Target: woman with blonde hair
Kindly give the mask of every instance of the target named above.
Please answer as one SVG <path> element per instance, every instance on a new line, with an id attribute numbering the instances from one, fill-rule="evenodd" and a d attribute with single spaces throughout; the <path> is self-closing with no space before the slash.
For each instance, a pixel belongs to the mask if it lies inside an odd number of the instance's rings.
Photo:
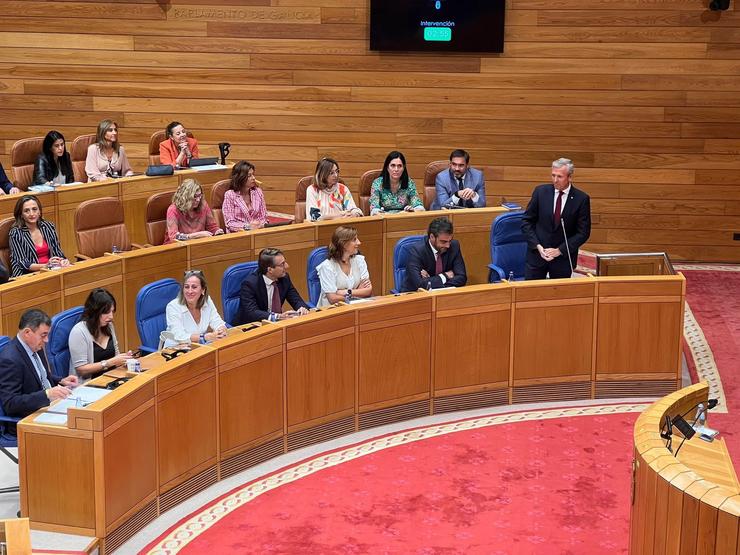
<path id="1" fill-rule="evenodd" d="M 174 195 L 172 204 L 168 207 L 166 218 L 166 228 L 164 245 L 178 240 L 180 241 L 223 234 L 223 230 L 219 227 L 210 207 L 203 197 L 202 187 L 195 179 L 185 179 L 178 188 Z"/>
<path id="2" fill-rule="evenodd" d="M 366 298 L 372 296 L 372 286 L 366 261 L 363 255 L 359 254 L 359 246 L 361 245 L 356 228 L 349 226 L 338 226 L 332 236 L 331 243 L 328 247 L 328 256 L 326 260 L 317 266 L 316 270 L 319 276 L 321 287 L 321 292 L 317 306 L 319 307 L 331 304 L 350 298 Z"/>
<path id="3" fill-rule="evenodd" d="M 306 189 L 306 221 L 327 220 L 346 217 L 356 217 L 363 216 L 362 212 L 356 205 L 348 187 L 339 180 L 339 166 L 333 158 L 322 158 L 317 164 L 313 183 Z"/>
<path id="4" fill-rule="evenodd" d="M 96 142 L 88 146 L 85 168 L 89 181 L 98 181 L 106 179 L 133 175 L 133 170 L 127 158 L 124 148 L 118 141 L 118 124 L 110 119 L 100 121 L 96 134 Z"/>

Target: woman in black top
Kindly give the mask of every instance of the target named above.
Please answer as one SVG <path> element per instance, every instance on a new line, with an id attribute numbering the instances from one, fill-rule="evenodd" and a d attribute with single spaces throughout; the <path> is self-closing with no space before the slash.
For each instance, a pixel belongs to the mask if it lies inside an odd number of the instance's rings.
<path id="1" fill-rule="evenodd" d="M 120 352 L 113 321 L 116 310 L 116 301 L 112 294 L 104 288 L 95 288 L 89 295 L 85 303 L 83 312 L 80 320 L 72 329 L 69 336 L 70 366 L 69 371 L 70 375 L 76 375 L 82 379 L 91 379 L 100 375 L 113 368 L 124 365 L 133 355 L 130 351 L 124 353 Z"/>
<path id="2" fill-rule="evenodd" d="M 58 131 L 53 130 L 48 133 L 44 139 L 42 147 L 42 151 L 38 156 L 34 166 L 33 185 L 69 184 L 75 181 L 72 167 L 71 158 L 66 149 L 64 136 Z"/>

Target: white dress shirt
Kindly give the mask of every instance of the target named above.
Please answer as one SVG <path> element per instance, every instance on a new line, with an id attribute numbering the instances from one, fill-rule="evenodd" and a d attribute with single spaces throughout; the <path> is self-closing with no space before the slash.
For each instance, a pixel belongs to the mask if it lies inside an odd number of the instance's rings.
<path id="1" fill-rule="evenodd" d="M 226 325 L 217 310 L 212 300 L 209 296 L 201 309 L 201 316 L 200 321 L 196 323 L 186 304 L 181 304 L 177 297 L 169 302 L 166 308 L 167 331 L 172 332 L 177 342 L 191 342 L 191 335 L 196 334 L 200 335 L 217 329 Z"/>

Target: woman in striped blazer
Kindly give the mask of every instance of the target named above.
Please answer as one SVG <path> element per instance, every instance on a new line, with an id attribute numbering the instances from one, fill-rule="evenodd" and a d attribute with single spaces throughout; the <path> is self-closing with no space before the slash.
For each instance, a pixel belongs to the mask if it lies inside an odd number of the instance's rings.
<path id="1" fill-rule="evenodd" d="M 28 273 L 38 271 L 46 267 L 55 268 L 70 265 L 62 250 L 54 224 L 42 218 L 42 207 L 37 197 L 33 195 L 23 195 L 16 204 L 14 211 L 15 222 L 9 231 L 9 244 L 11 267 L 11 275 L 15 277 Z"/>

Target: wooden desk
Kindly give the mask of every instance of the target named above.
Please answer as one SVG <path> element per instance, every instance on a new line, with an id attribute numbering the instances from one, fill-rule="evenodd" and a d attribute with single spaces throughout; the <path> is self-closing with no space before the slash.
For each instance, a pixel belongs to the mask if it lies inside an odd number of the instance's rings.
<path id="1" fill-rule="evenodd" d="M 740 484 L 731 458 L 728 452 L 724 438 L 720 437 L 710 443 L 703 440 L 697 435 L 685 441 L 678 454 L 677 459 L 706 479 L 723 487 L 735 495 L 740 495 Z"/>
<path id="2" fill-rule="evenodd" d="M 686 442 L 676 458 L 666 447 L 664 439 L 660 437 L 661 425 L 666 415 L 670 417 L 692 411 L 699 402 L 707 403 L 708 389 L 707 383 L 699 383 L 675 392 L 654 403 L 637 420 L 634 433 L 633 498 L 630 523 L 630 551 L 632 555 L 674 553 L 695 553 L 725 555 L 740 553 L 740 492 L 733 466 L 722 441 L 706 444 L 697 438 Z M 674 453 L 680 442 L 680 433 L 672 439 Z"/>
<path id="3" fill-rule="evenodd" d="M 615 322 L 598 319 L 600 278 L 530 283 L 502 283 L 383 297 L 373 301 L 327 308 L 300 318 L 234 329 L 224 338 L 166 363 L 158 353 L 141 359 L 146 373 L 140 374 L 95 404 L 70 410 L 68 426 L 38 425 L 31 416 L 18 424 L 22 509 L 34 528 L 91 534 L 102 539 L 103 552 L 113 549 L 162 512 L 217 481 L 285 452 L 363 429 L 425 415 L 466 408 L 516 403 L 537 397 L 553 401 L 573 398 L 573 376 L 587 385 L 578 390 L 579 398 L 593 398 L 601 385 L 595 368 L 600 349 L 610 345 L 599 340 L 604 329 L 611 333 Z M 158 273 L 181 268 L 195 243 L 121 254 L 101 263 L 103 269 L 120 262 L 125 268 L 124 298 L 130 297 L 151 276 L 150 256 L 158 261 Z M 675 389 L 681 378 L 677 352 L 655 355 L 675 362 L 672 378 L 650 387 L 629 378 L 642 369 L 642 360 L 626 357 L 622 362 L 624 395 L 639 396 L 662 387 Z M 538 370 L 536 356 L 524 352 L 537 350 L 538 343 L 581 365 L 557 364 Z M 590 340 L 569 340 L 560 348 L 544 336 L 565 324 Z M 663 287 L 646 289 L 637 281 L 638 301 L 651 305 L 665 296 Z M 645 429 L 635 438 L 650 454 L 666 450 Z M 659 277 L 669 289 L 683 282 L 683 276 Z M 680 342 L 670 341 L 653 348 L 676 351 Z M 69 467 L 78 468 L 79 480 L 68 481 Z M 291 233 L 317 230 L 315 226 L 297 226 Z M 63 279 L 61 274 L 48 272 L 41 280 Z M 635 338 L 635 349 L 640 350 L 649 338 Z M 620 383 L 620 375 L 610 376 L 609 383 Z M 631 292 L 629 278 L 625 278 L 625 291 Z M 549 330 L 536 321 L 550 322 Z"/>

